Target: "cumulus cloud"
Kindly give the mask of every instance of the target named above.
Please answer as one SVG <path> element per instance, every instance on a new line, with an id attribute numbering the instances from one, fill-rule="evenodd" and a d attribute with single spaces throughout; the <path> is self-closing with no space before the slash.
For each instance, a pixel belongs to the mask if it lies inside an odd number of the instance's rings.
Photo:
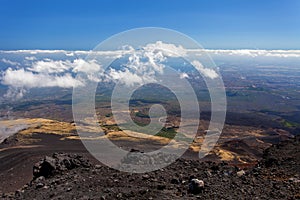
<path id="1" fill-rule="evenodd" d="M 33 72 L 42 73 L 61 73 L 66 71 L 70 69 L 72 65 L 71 61 L 65 61 L 59 60 L 55 61 L 50 59 L 45 59 L 45 60 L 34 62 L 30 68 L 27 69 Z"/>
<path id="2" fill-rule="evenodd" d="M 26 71 L 23 69 L 14 70 L 10 68 L 8 68 L 4 73 L 3 77 L 2 78 L 2 83 L 6 85 L 13 86 L 17 88 L 29 88 L 27 89 L 33 88 L 54 87 L 68 88 L 83 85 L 83 83 L 75 79 L 69 74 L 68 73 L 61 76 L 56 75 L 52 76 L 48 74 L 37 74 L 30 71 Z"/>
<path id="3" fill-rule="evenodd" d="M 47 58 L 42 60 L 32 62 L 31 66 L 22 68 L 9 68 L 2 72 L 1 77 L 1 84 L 9 86 L 9 89 L 4 97 L 9 98 L 14 98 L 18 99 L 23 97 L 27 90 L 34 88 L 56 87 L 65 88 L 70 88 L 74 87 L 83 86 L 84 82 L 76 79 L 74 73 L 82 72 L 86 74 L 91 81 L 101 81 L 97 76 L 97 72 L 101 71 L 101 65 L 94 60 L 88 61 L 81 59 L 76 59 L 72 61 L 68 60 L 54 60 Z M 36 60 L 31 58 L 25 60 Z"/>
<path id="4" fill-rule="evenodd" d="M 173 57 L 178 57 L 185 56 L 187 52 L 187 50 L 180 45 L 176 46 L 177 45 L 166 43 L 161 42 L 163 41 L 158 41 L 155 43 L 151 43 L 146 45 L 143 49 L 148 52 L 159 52 L 164 55 L 166 56 Z"/>
<path id="5" fill-rule="evenodd" d="M 112 80 L 119 81 L 119 83 L 124 84 L 128 86 L 132 86 L 136 84 L 142 84 L 149 81 L 145 80 L 145 77 L 139 76 L 135 73 L 129 71 L 129 69 L 125 69 L 124 71 L 119 70 L 111 69 L 109 75 L 109 76 L 111 79 Z"/>
<path id="6" fill-rule="evenodd" d="M 111 69 L 108 74 L 108 78 L 113 81 L 117 81 L 120 83 L 130 86 L 136 84 L 140 85 L 153 82 L 157 82 L 156 77 L 157 74 L 163 74 L 164 72 L 165 64 L 162 63 L 167 60 L 168 57 L 180 57 L 186 55 L 186 50 L 181 46 L 177 46 L 173 44 L 169 44 L 158 41 L 156 43 L 152 43 L 136 49 L 130 46 L 125 46 L 122 48 L 123 52 L 122 55 L 128 55 L 127 62 L 122 65 L 123 68 L 120 70 Z"/>
<path id="7" fill-rule="evenodd" d="M 128 57 L 128 59 L 126 63 L 122 65 L 122 69 L 117 70 L 113 68 L 108 71 L 107 76 L 106 78 L 110 81 L 116 82 L 127 85 L 128 86 L 132 86 L 136 84 L 140 85 L 153 82 L 156 82 L 155 76 L 157 72 L 158 73 L 162 74 L 163 72 L 164 65 L 157 62 L 157 60 L 162 60 L 165 58 L 162 56 L 158 56 L 158 55 L 147 52 L 138 52 L 140 53 L 135 53 L 132 55 Z"/>
<path id="8" fill-rule="evenodd" d="M 196 49 L 186 49 L 179 45 L 169 44 L 158 41 L 135 49 L 131 46 L 127 46 L 115 51 L 76 51 L 54 50 L 28 50 L 6 51 L 0 51 L 1 55 L 6 53 L 13 54 L 20 54 L 25 60 L 25 66 L 2 57 L 1 61 L 12 66 L 2 73 L 1 82 L 11 88 L 8 95 L 17 95 L 21 97 L 27 89 L 34 88 L 53 87 L 70 88 L 84 85 L 84 81 L 79 81 L 75 79 L 75 73 L 85 73 L 90 81 L 114 81 L 131 86 L 135 84 L 144 84 L 158 81 L 156 78 L 165 73 L 165 69 L 169 58 L 176 58 L 186 56 L 190 58 L 199 57 L 204 54 L 210 55 L 214 58 L 239 58 L 243 59 L 254 58 L 300 58 L 300 50 L 251 50 L 247 49 L 235 50 L 218 50 Z M 108 69 L 105 73 L 100 61 L 82 59 L 87 55 L 97 58 L 109 58 L 112 60 L 122 57 L 122 65 L 117 69 Z M 214 69 L 205 67 L 197 60 L 193 60 L 192 65 L 205 77 L 212 79 L 218 78 L 219 74 Z M 189 78 L 189 74 L 179 72 L 180 79 Z M 57 60 L 58 55 L 62 55 L 65 60 Z M 39 60 L 42 56 L 45 59 Z M 14 69 L 13 66 L 19 66 Z"/>
<path id="9" fill-rule="evenodd" d="M 101 69 L 101 65 L 97 63 L 98 62 L 94 60 L 88 61 L 86 61 L 82 59 L 76 59 L 72 61 L 68 60 L 60 60 L 44 59 L 44 60 L 33 62 L 31 67 L 27 68 L 27 70 L 34 72 L 40 73 L 53 74 L 66 72 L 71 71 L 77 73 L 77 72 L 94 73 L 100 70 Z"/>
<path id="10" fill-rule="evenodd" d="M 99 72 L 103 69 L 102 68 L 101 64 L 97 63 L 97 61 L 96 60 L 86 61 L 82 59 L 75 59 L 71 65 L 73 69 L 71 70 L 76 73 L 81 72 L 90 73 L 94 73 Z"/>
<path id="11" fill-rule="evenodd" d="M 195 60 L 191 63 L 197 70 L 198 70 L 206 77 L 213 79 L 217 78 L 218 76 L 217 72 L 212 69 L 208 68 L 205 68 L 199 61 Z"/>
<path id="12" fill-rule="evenodd" d="M 54 87 L 68 88 L 80 86 L 85 83 L 75 79 L 75 73 L 85 73 L 90 81 L 100 82 L 98 81 L 112 81 L 122 83 L 131 86 L 134 84 L 144 84 L 153 82 L 157 82 L 156 78 L 158 74 L 163 74 L 165 66 L 164 62 L 169 58 L 180 57 L 187 55 L 188 50 L 183 47 L 157 41 L 157 42 L 145 45 L 136 49 L 130 46 L 123 47 L 122 49 L 114 51 L 75 51 L 53 50 L 28 50 L 4 51 L 13 54 L 24 54 L 27 61 L 31 61 L 30 66 L 16 69 L 9 68 L 2 74 L 1 83 L 10 87 L 8 94 L 10 96 L 16 95 L 21 97 L 27 89 L 33 88 Z M 126 59 L 120 69 L 109 69 L 105 74 L 101 63 L 95 60 L 91 60 L 87 61 L 81 58 L 62 60 L 53 59 L 50 55 L 43 54 L 62 54 L 69 57 L 76 55 L 83 54 L 95 56 L 100 55 L 104 58 L 108 57 L 113 59 L 122 57 Z M 212 78 L 217 78 L 217 73 L 211 69 L 206 69 L 199 63 L 195 62 L 196 68 L 206 76 Z M 48 57 L 38 61 L 34 54 L 41 54 Z M 188 78 L 187 73 L 181 73 L 179 78 Z M 2 50 L 0 53 L 4 53 Z"/>

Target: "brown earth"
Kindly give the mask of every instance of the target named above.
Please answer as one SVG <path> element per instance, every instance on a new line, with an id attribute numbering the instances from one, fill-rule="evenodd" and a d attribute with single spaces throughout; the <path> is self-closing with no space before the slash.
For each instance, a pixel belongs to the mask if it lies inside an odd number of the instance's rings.
<path id="1" fill-rule="evenodd" d="M 63 122 L 52 120 L 37 118 L 39 119 L 24 119 L 30 126 L 5 140 L 0 146 L 0 181 L 0 192 L 12 192 L 20 188 L 27 183 L 33 178 L 32 173 L 32 168 L 33 164 L 46 155 L 50 156 L 55 152 L 78 153 L 83 155 L 91 160 L 95 164 L 99 164 L 87 151 L 82 143 L 77 136 L 74 124 L 71 122 Z M 226 125 L 223 133 L 217 145 L 210 154 L 200 161 L 210 161 L 219 162 L 224 161 L 232 166 L 249 167 L 255 165 L 261 158 L 263 154 L 263 150 L 270 146 L 273 141 L 277 142 L 281 140 L 280 137 L 285 136 L 282 140 L 288 138 L 285 131 L 273 130 L 272 135 L 267 135 L 266 131 L 257 128 L 231 125 L 231 126 Z M 108 133 L 105 137 L 109 137 L 116 145 L 125 149 L 129 150 L 133 148 L 146 152 L 159 148 L 169 141 L 167 138 L 156 137 L 152 140 L 138 140 L 134 137 L 129 137 L 125 134 L 119 131 L 113 131 Z M 188 151 L 183 156 L 184 159 L 191 160 L 198 160 L 199 144 L 194 143 Z"/>
<path id="2" fill-rule="evenodd" d="M 298 136 L 297 138 L 273 146 L 264 152 L 263 159 L 254 167 L 245 171 L 229 165 L 225 163 L 203 162 L 196 160 L 192 160 L 180 159 L 166 168 L 149 173 L 139 174 L 135 174 L 122 172 L 100 165 L 88 164 L 89 162 L 83 156 L 62 154 L 55 154 L 51 157 L 46 158 L 35 165 L 38 170 L 43 163 L 48 162 L 55 166 L 56 170 L 51 170 L 47 168 L 46 172 L 52 172 L 49 177 L 41 176 L 41 173 L 35 173 L 34 179 L 15 193 L 2 195 L 2 199 L 300 199 L 300 140 Z M 191 180 L 195 178 L 200 179 L 204 181 L 204 185 L 201 189 L 196 191 L 191 188 Z"/>

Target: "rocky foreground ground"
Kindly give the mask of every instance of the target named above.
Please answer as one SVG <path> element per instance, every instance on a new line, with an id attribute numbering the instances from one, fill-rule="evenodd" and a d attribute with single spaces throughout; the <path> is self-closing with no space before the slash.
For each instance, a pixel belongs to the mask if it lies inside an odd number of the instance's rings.
<path id="1" fill-rule="evenodd" d="M 264 152 L 263 159 L 254 167 L 250 169 L 243 169 L 223 163 L 203 162 L 195 160 L 180 159 L 166 168 L 149 173 L 139 174 L 126 173 L 111 169 L 105 166 L 93 164 L 82 156 L 73 154 L 56 153 L 51 157 L 46 157 L 36 164 L 33 168 L 33 180 L 22 188 L 14 193 L 6 194 L 2 194 L 2 199 L 104 199 L 300 199 L 300 138 L 297 137 L 292 140 L 286 141 L 271 147 Z"/>

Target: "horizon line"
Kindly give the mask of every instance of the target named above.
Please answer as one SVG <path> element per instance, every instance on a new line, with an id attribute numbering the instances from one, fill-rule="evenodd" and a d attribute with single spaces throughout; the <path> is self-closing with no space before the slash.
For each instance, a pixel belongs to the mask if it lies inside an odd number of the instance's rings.
<path id="1" fill-rule="evenodd" d="M 36 48 L 38 49 L 0 49 L 0 52 L 24 52 L 37 51 L 44 52 L 42 51 L 49 52 L 56 52 L 54 51 L 61 52 L 84 52 L 101 51 L 116 51 L 120 50 L 121 51 L 123 49 L 111 50 L 97 50 L 89 49 L 91 50 L 83 49 L 75 49 L 71 50 L 65 49 L 42 49 Z M 198 50 L 217 51 L 236 51 L 240 50 L 257 51 L 300 51 L 300 47 L 299 49 L 266 49 L 261 49 L 255 48 L 257 49 L 251 48 L 227 48 L 229 49 L 221 48 L 195 48 L 193 49 L 185 49 L 188 50 Z"/>

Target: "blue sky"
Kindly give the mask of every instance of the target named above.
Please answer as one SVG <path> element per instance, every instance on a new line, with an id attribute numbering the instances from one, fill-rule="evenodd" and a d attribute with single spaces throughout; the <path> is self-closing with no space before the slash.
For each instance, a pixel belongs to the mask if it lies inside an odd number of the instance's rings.
<path id="1" fill-rule="evenodd" d="M 300 0 L 180 0 L 122 0 L 118 1 L 114 0 L 75 1 L 49 0 L 0 0 L 0 49 L 65 49 L 69 50 L 82 49 L 91 49 L 104 39 L 119 32 L 138 27 L 163 27 L 173 29 L 191 36 L 206 48 L 219 49 L 238 49 L 242 48 L 261 49 L 300 49 Z"/>

